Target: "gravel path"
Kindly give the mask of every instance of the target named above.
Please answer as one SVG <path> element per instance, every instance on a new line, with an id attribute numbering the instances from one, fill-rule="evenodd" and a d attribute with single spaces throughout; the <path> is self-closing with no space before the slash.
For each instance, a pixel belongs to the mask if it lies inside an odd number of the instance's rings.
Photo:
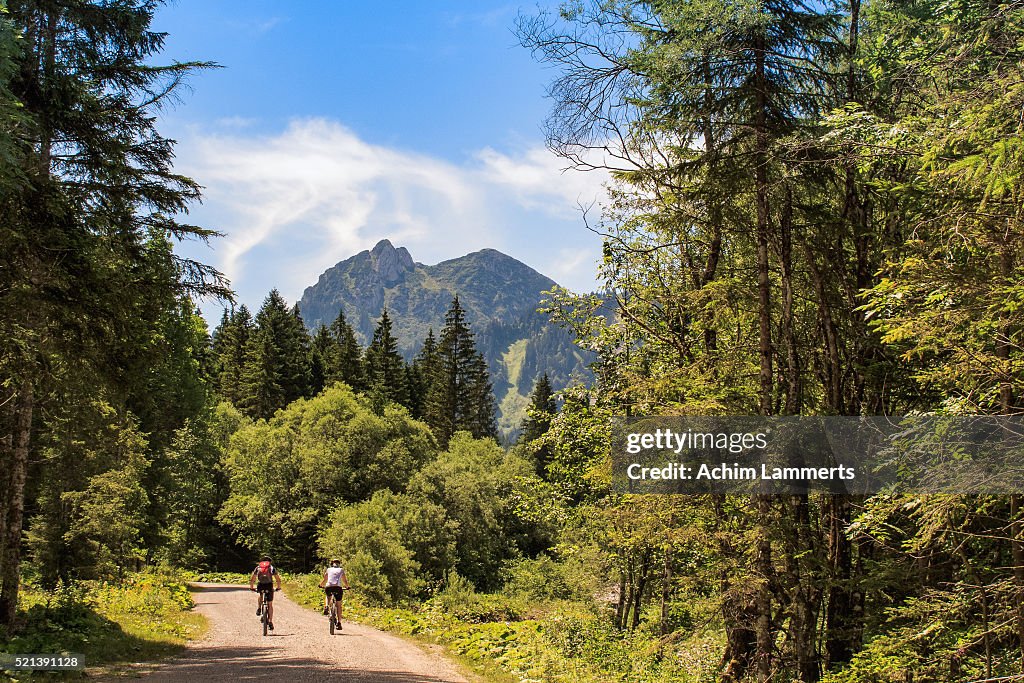
<path id="1" fill-rule="evenodd" d="M 251 680 L 304 681 L 342 680 L 363 683 L 469 683 L 451 663 L 408 642 L 386 633 L 346 621 L 342 631 L 331 637 L 326 617 L 297 605 L 279 592 L 275 594 L 275 632 L 263 638 L 260 621 L 255 614 L 255 595 L 245 586 L 200 583 L 193 597 L 199 611 L 211 621 L 207 638 L 190 645 L 184 655 L 163 664 L 143 679 L 148 682 L 245 681 Z"/>

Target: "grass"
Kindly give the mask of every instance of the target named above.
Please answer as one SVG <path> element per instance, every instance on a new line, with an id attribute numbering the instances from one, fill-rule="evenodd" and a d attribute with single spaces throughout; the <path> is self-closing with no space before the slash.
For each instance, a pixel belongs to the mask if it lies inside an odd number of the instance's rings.
<path id="1" fill-rule="evenodd" d="M 698 630 L 683 638 L 665 639 L 646 631 L 620 632 L 614 629 L 605 615 L 598 614 L 589 604 L 567 600 L 531 600 L 500 594 L 441 594 L 424 603 L 402 608 L 372 607 L 346 596 L 345 617 L 424 643 L 441 646 L 447 655 L 488 681 L 517 682 L 602 683 L 613 681 L 636 683 L 694 683 L 713 680 L 717 655 L 721 650 L 720 633 Z M 295 576 L 285 584 L 285 592 L 297 603 L 318 610 L 322 600 L 317 576 Z"/>
<path id="2" fill-rule="evenodd" d="M 185 579 L 191 582 L 229 584 L 248 584 L 250 575 L 245 573 L 235 572 L 184 572 L 183 575 Z"/>
<path id="3" fill-rule="evenodd" d="M 412 632 L 407 629 L 398 628 L 379 618 L 379 611 L 368 607 L 359 600 L 358 594 L 354 591 L 346 593 L 343 618 L 375 627 L 387 631 L 430 649 L 440 648 L 446 658 L 461 666 L 465 672 L 482 680 L 495 683 L 517 683 L 518 679 L 512 676 L 497 664 L 487 660 L 475 660 L 451 649 L 442 640 L 427 632 Z M 283 581 L 283 590 L 287 596 L 301 606 L 317 611 L 321 610 L 323 602 L 323 593 L 318 584 L 321 576 L 314 574 L 292 576 Z"/>
<path id="4" fill-rule="evenodd" d="M 0 652 L 45 654 L 72 653 L 83 655 L 91 673 L 116 673 L 138 662 L 157 660 L 180 653 L 188 641 L 203 635 L 207 626 L 203 616 L 192 612 L 193 603 L 185 583 L 157 574 L 142 573 L 129 576 L 121 583 L 87 582 L 59 586 L 49 591 L 30 584 L 23 587 L 19 602 L 19 628 L 12 636 L 0 641 Z M 49 673 L 7 672 L 0 675 L 0 680 L 65 680 L 85 677 L 85 672 Z"/>

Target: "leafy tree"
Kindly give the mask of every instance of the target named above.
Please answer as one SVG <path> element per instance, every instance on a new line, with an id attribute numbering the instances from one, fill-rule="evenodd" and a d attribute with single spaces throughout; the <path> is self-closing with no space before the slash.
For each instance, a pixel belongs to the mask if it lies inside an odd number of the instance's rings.
<path id="1" fill-rule="evenodd" d="M 320 554 L 324 557 L 338 556 L 348 558 L 345 563 L 353 583 L 373 601 L 383 604 L 394 604 L 421 594 L 428 583 L 439 584 L 454 565 L 453 523 L 448 519 L 442 507 L 383 489 L 375 493 L 369 500 L 338 508 L 332 513 L 330 523 L 320 537 Z"/>
<path id="2" fill-rule="evenodd" d="M 272 551 L 283 566 L 310 567 L 313 561 L 316 527 L 337 505 L 363 500 L 380 490 L 402 491 L 413 474 L 434 455 L 436 446 L 427 426 L 410 419 L 403 408 L 391 405 L 380 416 L 371 411 L 366 399 L 356 397 L 349 388 L 339 382 L 312 399 L 296 401 L 266 421 L 243 425 L 232 435 L 224 463 L 231 490 L 219 513 L 219 519 L 233 529 L 241 543 L 257 552 Z"/>
<path id="3" fill-rule="evenodd" d="M 527 495 L 536 481 L 532 476 L 532 469 L 527 462 L 512 454 L 506 453 L 491 439 L 475 439 L 468 432 L 459 432 L 452 438 L 448 450 L 426 466 L 412 478 L 407 489 L 415 499 L 423 499 L 441 507 L 457 525 L 456 538 L 457 572 L 483 590 L 497 588 L 502 563 L 520 556 L 532 530 L 517 514 L 517 497 Z"/>

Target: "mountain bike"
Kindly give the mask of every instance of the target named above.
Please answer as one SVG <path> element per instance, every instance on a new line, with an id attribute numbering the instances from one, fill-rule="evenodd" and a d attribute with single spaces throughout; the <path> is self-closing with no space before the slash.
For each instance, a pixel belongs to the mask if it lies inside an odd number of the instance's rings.
<path id="1" fill-rule="evenodd" d="M 253 589 L 261 594 L 262 600 L 260 610 L 260 619 L 262 626 L 262 635 L 267 636 L 270 622 L 269 615 L 269 602 L 268 597 L 270 597 L 271 590 L 263 589 Z M 272 589 L 276 591 L 281 589 Z"/>
<path id="2" fill-rule="evenodd" d="M 342 630 L 340 619 L 339 608 L 337 599 L 333 593 L 328 596 L 328 606 L 329 628 L 330 634 L 334 635 L 336 630 Z M 346 589 L 342 588 L 342 594 Z"/>

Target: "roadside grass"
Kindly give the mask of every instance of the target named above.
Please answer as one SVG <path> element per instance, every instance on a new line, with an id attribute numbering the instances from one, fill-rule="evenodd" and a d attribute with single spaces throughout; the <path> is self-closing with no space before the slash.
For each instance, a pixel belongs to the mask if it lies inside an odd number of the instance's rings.
<path id="1" fill-rule="evenodd" d="M 237 572 L 202 572 L 186 571 L 181 573 L 182 578 L 190 582 L 229 584 L 248 584 L 249 580 L 249 574 Z"/>
<path id="2" fill-rule="evenodd" d="M 613 680 L 634 683 L 701 683 L 714 680 L 721 638 L 719 629 L 696 629 L 684 637 L 663 638 L 642 629 L 624 633 L 613 628 L 608 618 L 588 603 L 566 600 L 530 600 L 515 595 L 471 593 L 441 594 L 423 603 L 399 608 L 372 607 L 363 603 L 355 591 L 346 595 L 345 618 L 443 648 L 446 654 L 488 681 L 531 683 L 606 683 Z M 317 587 L 319 575 L 294 575 L 285 584 L 285 591 L 295 602 L 312 609 L 321 609 L 322 594 Z"/>
<path id="3" fill-rule="evenodd" d="M 186 585 L 178 580 L 154 573 L 131 574 L 121 583 L 85 582 L 59 586 L 51 591 L 31 584 L 25 585 L 20 593 L 18 621 L 20 625 L 14 634 L 0 641 L 0 652 L 12 654 L 51 654 L 72 653 L 82 655 L 91 672 L 115 673 L 131 664 L 165 658 L 182 652 L 186 641 L 202 636 L 206 629 L 206 621 L 202 616 L 191 612 L 193 603 Z M 0 673 L 0 680 L 67 680 L 87 677 L 85 672 L 44 673 L 8 672 Z"/>

